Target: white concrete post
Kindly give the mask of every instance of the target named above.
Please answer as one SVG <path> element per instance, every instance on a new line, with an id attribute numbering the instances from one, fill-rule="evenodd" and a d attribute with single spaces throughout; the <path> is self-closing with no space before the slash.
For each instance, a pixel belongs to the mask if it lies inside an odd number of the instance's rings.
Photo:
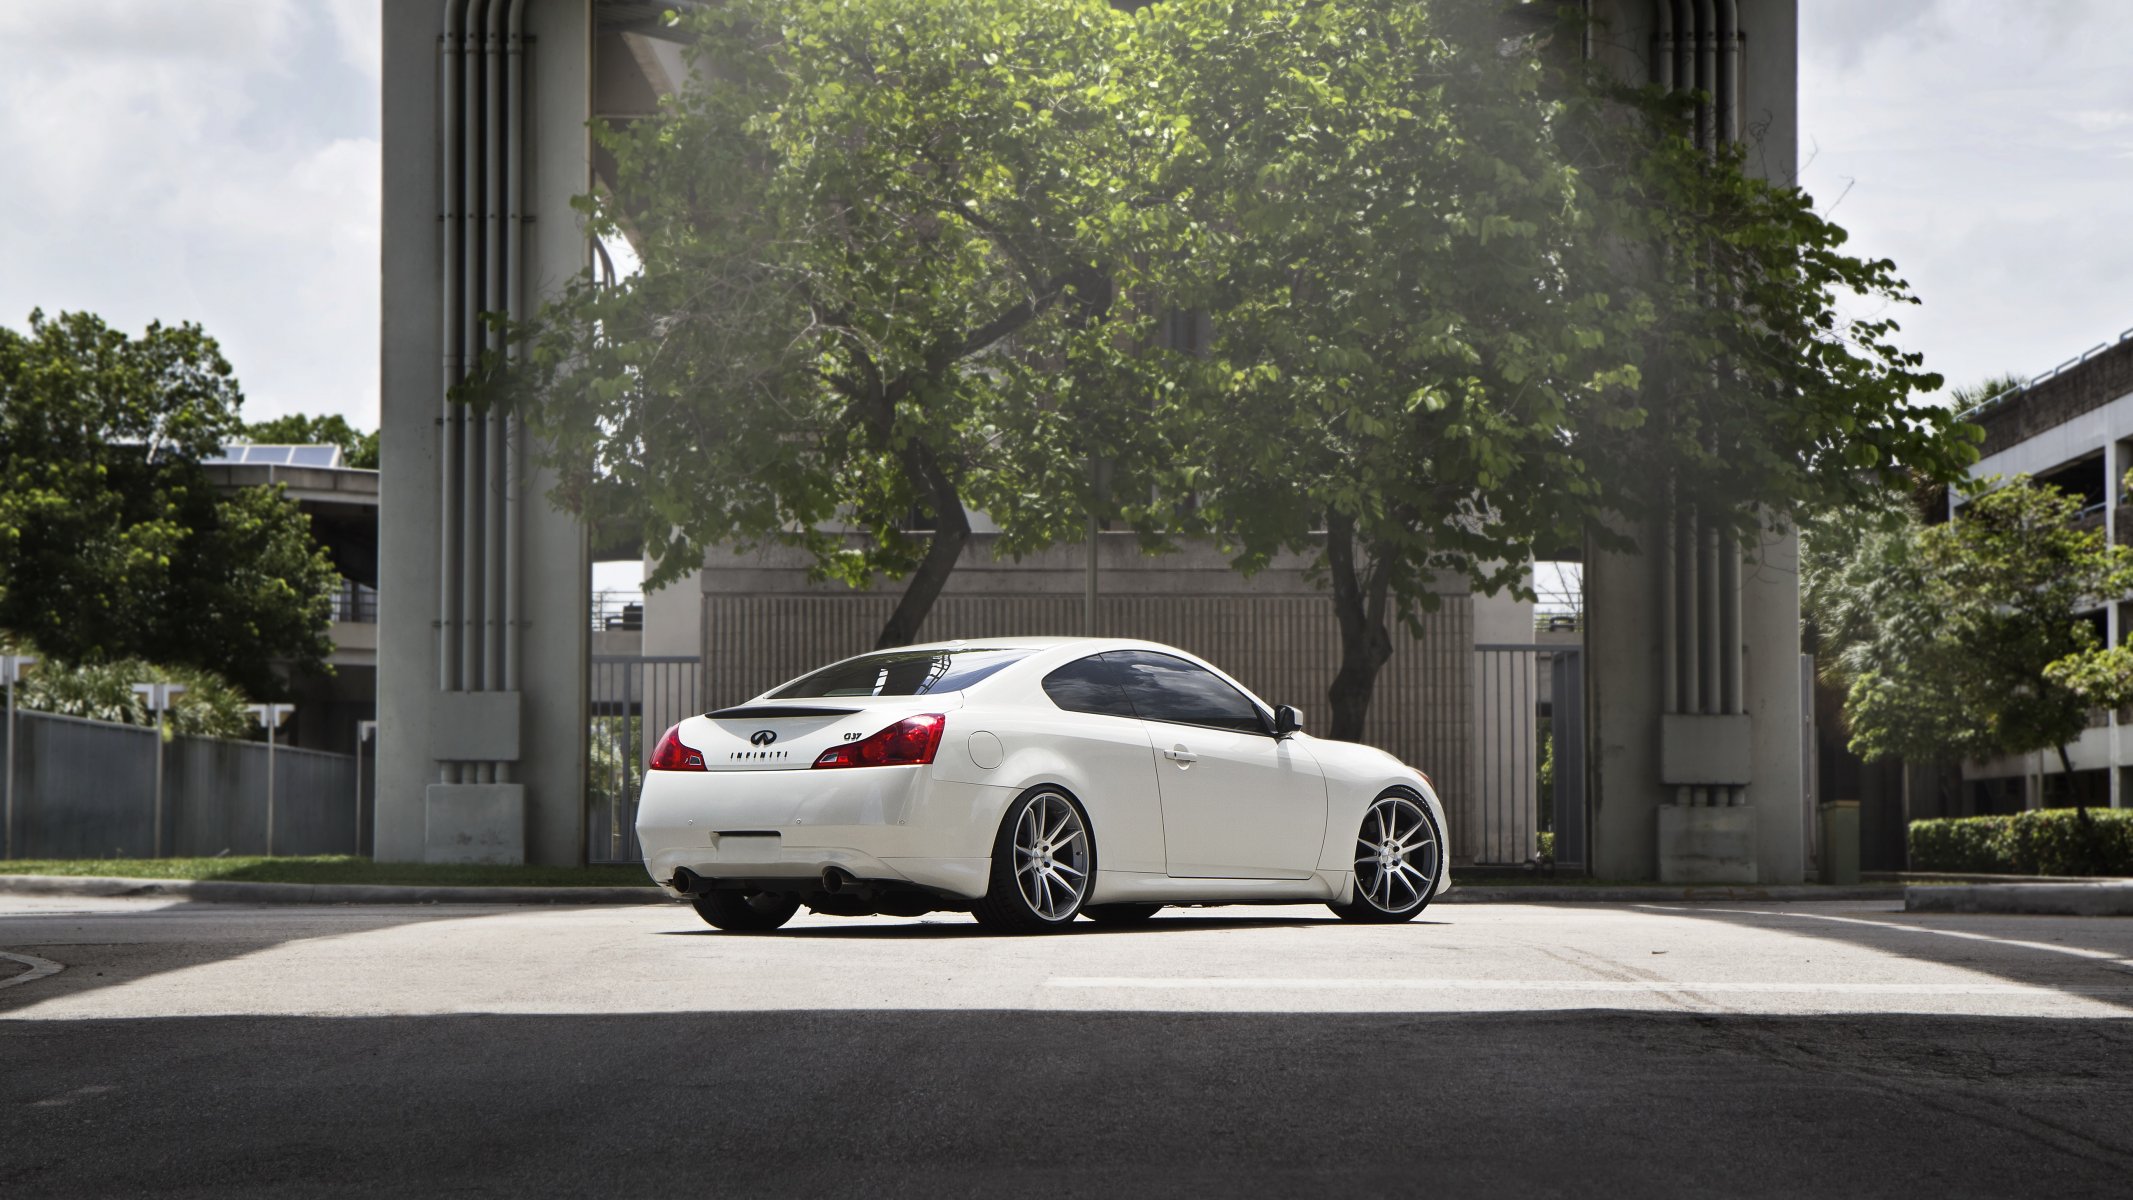
<path id="1" fill-rule="evenodd" d="M 256 721 L 267 731 L 266 851 L 269 858 L 274 855 L 275 798 L 275 731 L 293 711 L 293 706 L 286 704 L 256 704 L 248 707 Z"/>
<path id="2" fill-rule="evenodd" d="M 163 782 L 165 714 L 171 707 L 176 697 L 188 690 L 182 685 L 159 682 L 145 682 L 132 684 L 132 692 L 141 696 L 156 717 L 154 763 L 152 857 L 163 857 Z"/>
<path id="3" fill-rule="evenodd" d="M 374 740 L 378 724 L 377 720 L 358 720 L 357 725 L 357 740 L 355 748 L 355 798 L 354 809 L 355 823 L 353 853 L 357 858 L 361 856 L 363 779 L 362 757 L 365 745 Z"/>
<path id="4" fill-rule="evenodd" d="M 13 833 L 15 824 L 14 796 L 17 729 L 16 714 L 16 686 L 24 672 L 39 661 L 31 656 L 0 655 L 0 679 L 4 679 L 7 695 L 7 749 L 5 758 L 4 805 L 4 828 L 5 858 L 14 859 Z"/>

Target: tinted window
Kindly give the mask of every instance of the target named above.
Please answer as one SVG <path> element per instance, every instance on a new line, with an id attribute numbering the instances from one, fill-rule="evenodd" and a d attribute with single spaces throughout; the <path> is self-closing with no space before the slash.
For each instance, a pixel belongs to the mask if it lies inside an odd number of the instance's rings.
<path id="1" fill-rule="evenodd" d="M 1258 707 L 1242 693 L 1203 668 L 1173 656 L 1144 651 L 1118 651 L 1105 655 L 1122 669 L 1124 687 L 1140 718 L 1261 733 L 1270 732 Z"/>
<path id="2" fill-rule="evenodd" d="M 814 672 L 770 694 L 779 699 L 854 696 L 910 696 L 959 691 L 970 687 L 1031 653 L 1023 649 L 991 648 L 966 650 L 890 651 L 858 657 Z"/>
<path id="3" fill-rule="evenodd" d="M 1068 711 L 1128 717 L 1136 715 L 1119 682 L 1119 670 L 1100 655 L 1082 659 L 1054 670 L 1043 679 L 1043 689 L 1057 706 Z"/>

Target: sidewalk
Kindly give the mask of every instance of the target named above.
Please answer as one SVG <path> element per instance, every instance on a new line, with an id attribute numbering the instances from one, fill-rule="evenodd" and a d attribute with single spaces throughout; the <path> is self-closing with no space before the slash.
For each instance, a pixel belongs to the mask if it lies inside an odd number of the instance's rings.
<path id="1" fill-rule="evenodd" d="M 315 884 L 77 876 L 0 875 L 0 894 L 178 899 L 195 902 L 259 904 L 449 904 L 494 905 L 517 904 L 596 905 L 673 903 L 656 887 L 421 886 L 358 884 Z"/>
<path id="2" fill-rule="evenodd" d="M 115 877 L 0 875 L 0 894 L 178 899 L 206 903 L 282 904 L 457 904 L 480 905 L 543 904 L 577 906 L 675 903 L 654 887 L 420 886 L 271 883 L 218 880 L 196 881 Z M 1529 903 L 1776 902 L 1810 900 L 1900 900 L 1904 894 L 1899 884 L 1876 884 L 1840 887 L 1816 885 L 1726 886 L 1525 884 L 1461 886 L 1455 875 L 1453 888 L 1433 903 Z"/>

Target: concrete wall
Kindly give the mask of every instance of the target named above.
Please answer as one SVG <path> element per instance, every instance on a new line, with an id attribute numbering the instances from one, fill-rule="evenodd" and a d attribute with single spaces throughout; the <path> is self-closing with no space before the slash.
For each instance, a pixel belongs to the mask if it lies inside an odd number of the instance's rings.
<path id="1" fill-rule="evenodd" d="M 383 238 L 381 310 L 381 398 L 379 730 L 376 854 L 382 861 L 423 858 L 427 786 L 439 780 L 432 746 L 452 744 L 454 718 L 441 699 L 436 665 L 440 503 L 438 410 L 441 402 L 438 54 L 442 7 L 438 0 L 385 0 L 383 7 Z M 541 864 L 575 864 L 583 860 L 589 567 L 582 528 L 547 504 L 547 481 L 537 476 L 520 481 L 524 594 L 517 781 L 525 787 L 527 859 Z M 552 290 L 587 264 L 587 246 L 568 199 L 589 190 L 590 13 L 586 0 L 537 0 L 525 6 L 531 45 L 527 66 L 527 270 L 529 301 Z"/>
<path id="2" fill-rule="evenodd" d="M 1286 561 L 1247 580 L 1230 569 L 1224 557 L 1201 545 L 1158 557 L 1145 556 L 1129 534 L 1105 534 L 1099 539 L 1100 599 L 1097 633 L 1169 643 L 1214 661 L 1270 703 L 1292 703 L 1305 712 L 1307 729 L 1325 733 L 1330 712 L 1324 699 L 1338 660 L 1338 635 L 1328 595 L 1305 579 L 1301 562 Z M 870 649 L 898 594 L 893 585 L 869 593 L 806 582 L 803 556 L 776 549 L 747 557 L 715 552 L 699 577 L 708 707 L 738 703 L 825 662 Z M 1474 600 L 1460 581 L 1446 579 L 1440 608 L 1425 617 L 1423 638 L 1398 634 L 1396 654 L 1380 676 L 1365 738 L 1430 774 L 1445 796 L 1455 830 L 1463 823 L 1461 805 L 1471 802 Z M 992 558 L 993 535 L 977 534 L 922 631 L 924 639 L 1084 634 L 1085 546 L 1062 547 L 1012 563 Z M 656 618 L 647 624 L 646 645 L 675 646 L 675 636 Z M 661 605 L 648 614 L 676 621 L 674 606 Z"/>

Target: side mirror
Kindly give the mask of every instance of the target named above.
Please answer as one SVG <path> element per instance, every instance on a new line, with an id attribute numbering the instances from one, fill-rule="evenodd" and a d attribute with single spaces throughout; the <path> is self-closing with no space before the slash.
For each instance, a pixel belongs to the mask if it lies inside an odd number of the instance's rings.
<path id="1" fill-rule="evenodd" d="M 1279 705 L 1275 711 L 1275 733 L 1277 737 L 1285 737 L 1303 729 L 1303 713 L 1295 707 L 1287 705 Z"/>

